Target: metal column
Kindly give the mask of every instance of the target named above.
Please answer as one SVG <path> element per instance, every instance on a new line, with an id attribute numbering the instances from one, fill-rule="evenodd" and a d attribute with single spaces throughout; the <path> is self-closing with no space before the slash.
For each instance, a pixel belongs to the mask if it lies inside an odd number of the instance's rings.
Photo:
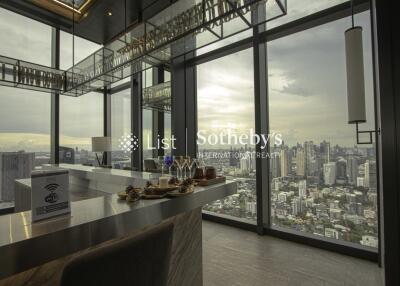
<path id="1" fill-rule="evenodd" d="M 60 106 L 60 93 L 52 91 L 51 96 L 51 116 L 50 120 L 51 124 L 51 156 L 50 163 L 55 164 L 59 164 L 59 140 Z M 53 68 L 60 69 L 60 30 L 57 28 L 52 28 L 52 35 L 51 58 L 51 63 Z"/>

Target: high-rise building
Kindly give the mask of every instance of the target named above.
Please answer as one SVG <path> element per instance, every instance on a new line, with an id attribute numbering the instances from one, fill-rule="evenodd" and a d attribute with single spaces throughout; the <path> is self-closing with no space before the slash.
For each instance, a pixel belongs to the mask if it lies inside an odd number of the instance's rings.
<path id="1" fill-rule="evenodd" d="M 300 182 L 299 180 L 298 187 L 299 193 L 299 197 L 306 198 L 307 196 L 307 181 L 305 180 L 301 180 Z"/>
<path id="2" fill-rule="evenodd" d="M 270 171 L 273 179 L 274 178 L 280 177 L 281 172 L 280 163 L 280 153 L 273 153 L 278 155 L 271 156 L 270 161 L 271 170 Z"/>
<path id="3" fill-rule="evenodd" d="M 367 160 L 364 165 L 364 187 L 367 188 L 372 188 L 376 189 L 377 185 L 376 180 L 376 162 Z"/>
<path id="4" fill-rule="evenodd" d="M 289 158 L 288 149 L 286 148 L 282 148 L 280 154 L 280 161 L 281 173 L 281 177 L 287 177 L 289 173 L 289 169 L 290 165 Z"/>
<path id="5" fill-rule="evenodd" d="M 305 142 L 304 142 L 305 162 L 306 175 L 308 176 L 312 176 L 316 174 L 314 174 L 315 168 L 315 149 L 313 141 L 307 141 Z"/>
<path id="6" fill-rule="evenodd" d="M 347 166 L 346 171 L 347 173 L 348 183 L 352 185 L 356 185 L 357 184 L 358 168 L 358 159 L 353 156 L 349 156 L 347 160 Z"/>
<path id="7" fill-rule="evenodd" d="M 364 180 L 365 182 L 364 177 L 357 177 L 357 182 L 356 186 L 359 187 L 364 187 L 365 183 L 364 184 Z"/>
<path id="8" fill-rule="evenodd" d="M 324 141 L 320 143 L 320 153 L 322 164 L 324 164 L 330 162 L 330 143 L 324 140 Z"/>
<path id="9" fill-rule="evenodd" d="M 330 163 L 323 164 L 323 168 L 324 180 L 325 185 L 331 185 L 335 184 L 336 180 L 336 163 L 334 162 L 328 162 Z"/>
<path id="10" fill-rule="evenodd" d="M 29 178 L 34 166 L 35 157 L 35 153 L 17 152 L 5 152 L 0 154 L 0 201 L 14 201 L 15 196 L 14 191 L 14 180 L 24 178 Z"/>
<path id="11" fill-rule="evenodd" d="M 239 155 L 237 150 L 235 148 L 235 151 L 231 145 L 230 153 L 229 162 L 229 166 L 233 167 L 237 167 L 239 163 L 239 158 L 238 154 Z"/>
<path id="12" fill-rule="evenodd" d="M 292 210 L 292 215 L 296 216 L 297 215 L 302 212 L 303 208 L 302 203 L 302 199 L 298 197 L 294 197 L 291 204 Z"/>
<path id="13" fill-rule="evenodd" d="M 305 153 L 303 149 L 297 149 L 296 158 L 296 175 L 299 176 L 304 177 L 306 174 L 306 166 Z"/>
<path id="14" fill-rule="evenodd" d="M 337 183 L 345 183 L 347 178 L 347 170 L 346 172 L 347 166 L 347 161 L 342 158 L 336 162 L 336 179 Z"/>
<path id="15" fill-rule="evenodd" d="M 240 169 L 242 173 L 249 173 L 251 169 L 251 157 L 249 153 L 250 152 L 246 152 L 246 153 L 240 160 Z"/>

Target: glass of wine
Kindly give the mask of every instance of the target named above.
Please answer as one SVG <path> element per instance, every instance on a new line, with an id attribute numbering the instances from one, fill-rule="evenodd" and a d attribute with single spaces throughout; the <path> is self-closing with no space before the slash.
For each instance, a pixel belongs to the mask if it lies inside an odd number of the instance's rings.
<path id="1" fill-rule="evenodd" d="M 164 157 L 164 163 L 167 168 L 168 168 L 169 174 L 172 178 L 172 167 L 174 163 L 174 157 L 172 155 L 168 155 Z"/>

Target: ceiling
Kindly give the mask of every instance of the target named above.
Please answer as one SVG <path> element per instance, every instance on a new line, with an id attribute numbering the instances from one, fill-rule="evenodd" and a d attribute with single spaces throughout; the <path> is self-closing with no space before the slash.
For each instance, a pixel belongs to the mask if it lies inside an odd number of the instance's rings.
<path id="1" fill-rule="evenodd" d="M 127 26 L 133 25 L 143 19 L 147 19 L 161 11 L 175 1 L 168 0 L 95 0 L 90 6 L 83 17 L 76 19 L 74 27 L 75 35 L 100 44 L 105 44 L 124 32 L 125 28 L 125 1 L 127 7 L 126 12 Z M 0 0 L 0 7 L 2 7 L 60 29 L 64 31 L 72 33 L 72 21 L 71 17 L 61 16 L 63 13 L 57 13 L 46 8 L 42 5 L 35 4 L 35 2 L 39 2 L 43 0 Z M 85 1 L 79 0 L 75 0 L 75 7 L 77 7 L 78 2 L 82 4 Z M 59 2 L 67 3 L 73 1 L 64 0 Z M 45 0 L 48 2 L 54 1 L 52 0 Z"/>

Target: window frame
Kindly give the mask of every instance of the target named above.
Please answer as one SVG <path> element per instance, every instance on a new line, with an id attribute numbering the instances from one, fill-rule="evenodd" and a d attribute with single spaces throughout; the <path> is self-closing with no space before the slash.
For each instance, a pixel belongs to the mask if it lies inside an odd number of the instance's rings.
<path id="1" fill-rule="evenodd" d="M 265 165 L 266 160 L 258 159 L 257 166 L 257 225 L 253 225 L 245 222 L 216 215 L 211 214 L 208 212 L 203 213 L 203 218 L 209 220 L 252 231 L 262 234 L 266 234 L 328 250 L 372 261 L 377 262 L 380 256 L 380 247 L 381 241 L 379 212 L 379 183 L 377 184 L 378 204 L 377 218 L 378 224 L 378 236 L 379 244 L 377 249 L 374 249 L 353 243 L 333 239 L 316 237 L 311 234 L 304 233 L 272 225 L 270 221 L 270 214 L 271 210 L 270 197 L 271 193 L 269 181 L 269 162 Z M 281 25 L 266 31 L 254 29 L 253 36 L 244 39 L 190 59 L 186 63 L 186 67 L 195 67 L 200 64 L 206 63 L 252 47 L 254 48 L 255 97 L 256 101 L 262 100 L 266 101 L 268 114 L 268 82 L 266 73 L 267 69 L 260 68 L 260 60 L 263 61 L 260 45 L 264 45 L 272 41 L 351 16 L 351 3 L 348 1 L 315 13 Z M 369 0 L 360 0 L 355 2 L 354 9 L 355 14 L 367 11 L 371 11 L 371 4 Z M 261 112 L 256 113 L 256 123 L 262 123 L 262 116 Z M 262 94 L 262 90 L 256 87 L 263 84 L 267 87 L 267 91 L 265 95 Z M 260 126 L 259 128 L 268 134 L 269 128 L 268 123 L 263 124 L 267 126 Z M 379 153 L 376 151 L 377 163 L 379 160 Z M 265 184 L 263 177 L 267 177 L 267 184 Z M 376 100 L 376 94 L 374 90 L 374 100 Z M 379 122 L 375 120 L 375 128 Z M 375 103 L 375 118 L 377 107 Z M 262 83 L 264 78 L 266 82 Z M 267 59 L 269 55 L 265 55 Z M 268 174 L 265 176 L 260 174 Z"/>

